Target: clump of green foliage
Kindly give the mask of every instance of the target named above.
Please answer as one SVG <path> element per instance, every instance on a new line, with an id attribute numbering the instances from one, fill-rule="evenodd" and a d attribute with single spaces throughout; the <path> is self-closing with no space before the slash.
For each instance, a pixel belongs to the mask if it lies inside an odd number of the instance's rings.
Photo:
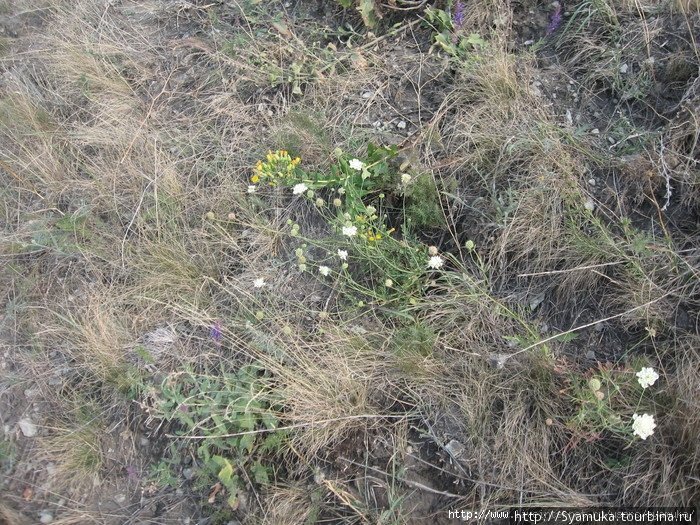
<path id="1" fill-rule="evenodd" d="M 278 419 L 273 409 L 270 390 L 263 383 L 264 371 L 257 365 L 252 364 L 242 367 L 235 373 L 226 372 L 214 375 L 199 374 L 189 371 L 173 374 L 166 378 L 160 388 L 161 403 L 158 409 L 162 418 L 177 424 L 176 434 L 195 438 L 195 454 L 200 463 L 199 476 L 204 485 L 208 485 L 212 477 L 219 483 L 228 505 L 233 510 L 237 509 L 244 479 L 249 479 L 261 486 L 267 485 L 274 474 L 273 465 L 266 460 L 279 450 L 285 438 L 285 431 L 277 431 Z"/>

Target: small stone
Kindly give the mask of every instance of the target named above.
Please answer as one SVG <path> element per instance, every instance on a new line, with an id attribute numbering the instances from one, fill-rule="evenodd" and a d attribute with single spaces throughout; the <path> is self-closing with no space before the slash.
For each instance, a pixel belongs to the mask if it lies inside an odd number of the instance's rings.
<path id="1" fill-rule="evenodd" d="M 465 452 L 465 446 L 458 441 L 453 439 L 445 447 L 445 449 L 450 455 L 456 459 L 460 458 Z"/>
<path id="2" fill-rule="evenodd" d="M 186 468 L 184 469 L 183 470 L 183 475 L 186 480 L 190 480 L 193 479 L 194 475 L 194 470 L 191 468 Z"/>
<path id="3" fill-rule="evenodd" d="M 585 209 L 589 211 L 594 211 L 595 207 L 595 205 L 594 201 L 590 198 L 588 198 L 584 205 Z"/>
<path id="4" fill-rule="evenodd" d="M 594 330 L 598 332 L 602 332 L 604 329 L 604 324 L 600 322 L 599 322 L 594 325 Z"/>
<path id="5" fill-rule="evenodd" d="M 590 350 L 586 352 L 585 356 L 587 359 L 594 360 L 596 359 L 596 355 L 594 351 L 592 350 Z"/>
<path id="6" fill-rule="evenodd" d="M 589 179 L 587 180 L 589 181 L 587 181 L 589 185 L 594 186 L 596 185 L 596 180 L 593 178 Z"/>
<path id="7" fill-rule="evenodd" d="M 600 132 L 598 128 L 593 128 L 595 129 L 591 130 L 591 134 L 598 135 Z"/>
<path id="8" fill-rule="evenodd" d="M 534 40 L 530 39 L 529 39 L 525 41 L 524 40 L 523 45 L 528 46 L 534 44 Z"/>
<path id="9" fill-rule="evenodd" d="M 362 98 L 367 99 L 371 97 L 373 93 L 371 91 L 367 91 L 363 93 L 362 94 Z"/>
<path id="10" fill-rule="evenodd" d="M 625 74 L 627 73 L 629 68 L 628 64 L 625 63 L 620 66 L 619 71 L 621 74 Z"/>
<path id="11" fill-rule="evenodd" d="M 149 445 L 149 439 L 145 437 L 141 437 L 139 442 L 142 447 L 145 447 Z"/>
<path id="12" fill-rule="evenodd" d="M 114 501 L 118 504 L 123 504 L 126 500 L 126 495 L 122 494 L 118 494 L 120 495 L 115 496 Z"/>
<path id="13" fill-rule="evenodd" d="M 47 511 L 43 511 L 39 513 L 39 520 L 41 524 L 48 524 L 52 523 L 54 518 L 52 513 Z"/>
<path id="14" fill-rule="evenodd" d="M 28 418 L 24 418 L 19 421 L 18 424 L 22 433 L 26 437 L 35 437 L 38 433 L 38 429 L 36 425 Z"/>
<path id="15" fill-rule="evenodd" d="M 405 121 L 402 120 L 397 123 L 397 128 L 400 129 L 405 129 L 407 125 Z"/>
<path id="16" fill-rule="evenodd" d="M 607 137 L 608 142 L 612 145 L 616 144 L 615 143 L 615 139 L 614 138 L 609 136 L 610 137 Z"/>

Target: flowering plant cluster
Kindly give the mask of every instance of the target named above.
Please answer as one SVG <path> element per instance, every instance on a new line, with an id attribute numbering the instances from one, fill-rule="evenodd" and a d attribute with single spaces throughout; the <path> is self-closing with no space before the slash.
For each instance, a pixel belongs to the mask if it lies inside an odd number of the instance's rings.
<path id="1" fill-rule="evenodd" d="M 274 152 L 270 151 L 266 156 L 266 160 L 257 162 L 250 180 L 254 186 L 260 183 L 275 187 L 279 184 L 285 184 L 295 180 L 298 176 L 297 169 L 301 161 L 300 157 L 292 158 L 286 150 L 279 150 Z M 254 189 L 249 188 L 250 193 L 254 192 Z"/>
<path id="2" fill-rule="evenodd" d="M 639 392 L 630 376 L 628 369 L 601 366 L 597 373 L 583 384 L 579 382 L 573 397 L 579 408 L 577 413 L 570 423 L 575 429 L 582 430 L 589 435 L 598 436 L 601 430 L 607 429 L 621 435 L 629 435 L 631 422 L 631 434 L 645 440 L 653 434 L 656 424 L 654 415 L 647 413 L 637 414 L 644 393 L 659 380 L 659 375 L 652 367 L 643 367 L 635 374 L 636 380 L 642 391 L 636 405 L 631 401 Z M 625 412 L 631 420 L 621 417 Z"/>
<path id="3" fill-rule="evenodd" d="M 379 147 L 369 144 L 366 158 L 346 158 L 338 148 L 334 153 L 338 161 L 325 173 L 311 173 L 304 170 L 299 157 L 293 158 L 284 150 L 268 153 L 265 161 L 259 161 L 255 166 L 251 179 L 254 185 L 249 193 L 256 193 L 258 184 L 277 186 L 294 196 L 309 199 L 334 228 L 339 236 L 332 243 L 340 246 L 337 250 L 337 257 L 326 250 L 328 257 L 317 257 L 318 251 L 308 251 L 305 243 L 295 250 L 298 268 L 302 273 L 311 269 L 322 279 L 345 275 L 344 283 L 358 292 L 366 299 L 383 301 L 409 301 L 422 293 L 425 284 L 444 268 L 446 260 L 435 246 L 427 247 L 410 239 L 405 230 L 401 239 L 392 237 L 395 229 L 387 225 L 387 215 L 380 212 L 385 198 L 383 191 L 392 191 L 401 196 L 414 182 L 413 177 L 406 173 L 398 174 L 389 167 L 388 161 L 397 154 L 397 148 L 390 146 Z M 291 237 L 302 237 L 299 225 L 288 219 Z M 358 273 L 350 271 L 350 258 L 369 270 Z M 370 287 L 355 280 L 356 275 L 370 275 L 373 283 Z M 267 286 L 266 280 L 259 276 L 252 283 L 252 287 L 259 289 Z"/>

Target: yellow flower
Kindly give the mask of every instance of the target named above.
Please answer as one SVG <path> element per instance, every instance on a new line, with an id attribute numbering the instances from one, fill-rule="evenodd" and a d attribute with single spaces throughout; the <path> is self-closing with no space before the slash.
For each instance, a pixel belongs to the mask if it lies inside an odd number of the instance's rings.
<path id="1" fill-rule="evenodd" d="M 260 180 L 260 178 L 258 174 L 256 174 L 251 177 L 251 182 L 255 184 L 257 184 Z"/>

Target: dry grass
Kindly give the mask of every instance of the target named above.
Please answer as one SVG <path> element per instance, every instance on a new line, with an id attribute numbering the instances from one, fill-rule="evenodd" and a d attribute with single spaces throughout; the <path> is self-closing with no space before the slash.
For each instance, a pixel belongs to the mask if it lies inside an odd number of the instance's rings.
<path id="1" fill-rule="evenodd" d="M 40 420 L 40 434 L 20 452 L 19 464 L 52 462 L 52 478 L 37 479 L 69 499 L 56 523 L 117 523 L 124 515 L 104 513 L 69 498 L 82 491 L 103 491 L 100 482 L 123 484 L 125 492 L 166 507 L 185 501 L 194 518 L 208 513 L 233 518 L 215 484 L 223 478 L 197 451 L 197 435 L 157 416 L 163 379 L 191 369 L 193 377 L 219 377 L 255 363 L 265 393 L 255 392 L 278 429 L 257 424 L 246 456 L 240 444 L 221 452 L 234 458 L 244 496 L 237 516 L 249 523 L 409 523 L 448 508 L 495 508 L 517 504 L 587 506 L 610 502 L 628 505 L 697 504 L 700 424 L 697 392 L 698 240 L 693 207 L 698 201 L 697 48 L 687 37 L 698 22 L 694 6 L 648 20 L 650 6 L 636 2 L 592 2 L 580 12 L 591 18 L 545 48 L 581 87 L 583 120 L 599 97 L 619 97 L 617 106 L 597 105 L 610 133 L 626 125 L 620 144 L 638 149 L 626 154 L 561 120 L 564 106 L 536 89 L 535 80 L 549 75 L 534 52 L 513 49 L 514 13 L 507 3 L 480 2 L 464 25 L 483 34 L 489 45 L 452 62 L 429 51 L 431 34 L 408 18 L 387 37 L 353 35 L 341 28 L 327 29 L 305 10 L 283 19 L 259 6 L 145 2 L 126 6 L 94 0 L 70 3 L 36 4 L 50 24 L 13 41 L 2 61 L 0 104 L 3 290 L 2 347 L 6 349 L 0 399 L 18 401 L 3 425 L 29 413 Z M 400 246 L 436 244 L 448 260 L 444 271 L 431 273 L 414 301 L 392 298 L 392 291 L 354 251 L 349 258 L 357 282 L 317 278 L 317 261 L 333 261 L 339 245 L 316 207 L 282 187 L 247 195 L 251 166 L 269 149 L 286 148 L 301 156 L 306 169 L 324 172 L 333 164 L 335 147 L 362 159 L 368 143 L 400 143 L 404 148 L 391 173 L 428 174 L 439 195 L 445 225 L 402 235 Z M 645 396 L 644 410 L 656 410 L 657 432 L 644 442 L 605 428 L 576 427 L 571 421 L 591 416 L 575 390 L 597 374 L 617 372 L 620 383 L 648 364 L 663 376 Z M 657 80 L 677 94 L 672 113 L 647 90 L 628 98 L 632 71 L 638 80 L 663 71 Z M 24 469 L 8 476 L 11 501 L 30 511 L 54 504 L 51 493 L 22 499 Z M 149 437 L 150 443 L 115 459 L 111 434 Z M 172 458 L 173 486 L 133 467 L 132 460 L 150 467 Z M 686 21 L 672 38 L 676 59 L 661 47 L 671 20 Z M 386 212 L 401 216 L 402 195 L 387 188 Z M 314 272 L 299 273 L 294 250 L 303 244 Z M 190 483 L 182 469 L 200 467 L 214 476 Z M 638 400 L 629 398 L 614 406 L 628 419 Z M 372 300 L 358 296 L 359 282 L 377 287 Z M 268 463 L 268 485 L 249 467 Z M 267 451 L 261 443 L 270 434 L 283 440 Z M 288 220 L 300 224 L 301 238 L 291 237 Z M 378 260 L 397 264 L 377 243 Z M 560 331 L 578 335 L 574 342 L 555 337 Z M 651 53 L 662 65 L 642 65 Z"/>

